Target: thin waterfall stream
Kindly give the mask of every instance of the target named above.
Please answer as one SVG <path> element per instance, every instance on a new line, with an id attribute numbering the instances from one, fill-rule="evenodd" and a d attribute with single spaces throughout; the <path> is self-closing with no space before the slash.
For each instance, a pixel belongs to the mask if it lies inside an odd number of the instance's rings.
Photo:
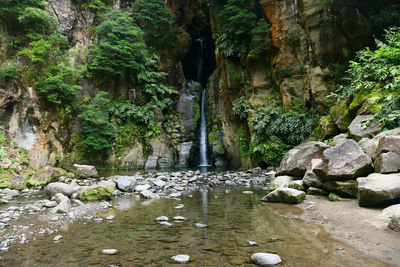
<path id="1" fill-rule="evenodd" d="M 197 82 L 201 83 L 203 87 L 200 97 L 200 122 L 199 145 L 199 167 L 206 167 L 210 166 L 208 155 L 208 149 L 207 126 L 206 110 L 207 92 L 207 88 L 203 85 L 204 53 L 204 44 L 202 39 L 197 39 L 199 49 L 198 56 L 196 61 L 197 77 Z"/>

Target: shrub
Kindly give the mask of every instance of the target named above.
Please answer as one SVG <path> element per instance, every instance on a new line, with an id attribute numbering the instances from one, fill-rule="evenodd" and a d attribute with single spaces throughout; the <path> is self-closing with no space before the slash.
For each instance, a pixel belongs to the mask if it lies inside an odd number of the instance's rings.
<path id="1" fill-rule="evenodd" d="M 87 152 L 106 151 L 110 148 L 115 137 L 115 130 L 113 125 L 110 121 L 110 117 L 109 108 L 110 100 L 108 97 L 108 93 L 104 92 L 99 92 L 93 100 L 89 104 L 82 106 L 81 112 L 79 116 L 82 120 L 82 130 L 84 137 L 83 143 Z"/>
<path id="2" fill-rule="evenodd" d="M 17 76 L 19 71 L 19 65 L 14 61 L 7 61 L 9 62 L 5 62 L 1 65 L 0 66 L 0 84 L 4 84 L 4 85 L 9 83 L 16 79 Z"/>
<path id="3" fill-rule="evenodd" d="M 22 24 L 27 31 L 28 32 L 38 33 L 43 34 L 47 34 L 55 32 L 57 28 L 57 23 L 54 17 L 50 15 L 48 11 L 40 8 L 32 7 L 28 7 L 22 10 L 18 17 L 18 21 Z"/>
<path id="4" fill-rule="evenodd" d="M 338 102 L 344 99 L 359 99 L 374 92 L 380 99 L 380 110 L 374 110 L 375 115 L 375 119 L 379 119 L 383 125 L 383 128 L 391 128 L 400 126 L 399 121 L 400 120 L 398 108 L 399 108 L 400 82 L 400 28 L 393 28 L 386 31 L 385 41 L 377 41 L 377 50 L 371 50 L 368 47 L 357 54 L 357 61 L 350 61 L 350 67 L 347 71 L 347 75 L 344 80 L 346 85 L 341 85 L 336 95 Z"/>
<path id="5" fill-rule="evenodd" d="M 246 96 L 242 96 L 233 102 L 233 106 L 232 107 L 233 113 L 241 119 L 243 119 L 247 118 L 249 110 L 250 110 L 250 106 L 248 98 Z"/>
<path id="6" fill-rule="evenodd" d="M 222 26 L 216 41 L 217 51 L 227 57 L 235 57 L 244 58 L 249 54 L 251 43 L 253 48 L 251 53 L 256 54 L 264 52 L 267 48 L 269 41 L 270 41 L 268 35 L 270 31 L 269 26 L 263 18 L 258 18 L 251 6 L 248 0 L 228 0 L 220 14 L 221 20 L 223 21 Z"/>
<path id="7" fill-rule="evenodd" d="M 135 17 L 138 24 L 143 29 L 146 42 L 150 45 L 159 49 L 163 50 L 168 47 L 168 48 L 176 45 L 177 39 L 178 29 L 171 26 L 176 20 L 174 13 L 170 10 L 166 8 L 163 0 L 139 0 L 137 3 L 137 7 L 135 11 Z"/>
<path id="8" fill-rule="evenodd" d="M 36 89 L 41 93 L 48 102 L 56 104 L 67 103 L 71 102 L 76 94 L 81 90 L 81 86 L 75 84 L 77 79 L 77 75 L 74 69 L 70 67 L 66 66 L 61 66 L 53 65 L 46 69 L 44 75 L 37 78 L 35 85 Z"/>
<path id="9" fill-rule="evenodd" d="M 255 116 L 250 121 L 250 125 L 253 129 L 251 144 L 253 148 L 252 153 L 260 152 L 267 164 L 274 166 L 278 165 L 286 151 L 294 146 L 299 144 L 307 139 L 313 131 L 314 126 L 314 122 L 313 118 L 297 110 L 293 110 L 286 112 L 281 107 L 269 108 L 262 107 L 255 111 Z"/>

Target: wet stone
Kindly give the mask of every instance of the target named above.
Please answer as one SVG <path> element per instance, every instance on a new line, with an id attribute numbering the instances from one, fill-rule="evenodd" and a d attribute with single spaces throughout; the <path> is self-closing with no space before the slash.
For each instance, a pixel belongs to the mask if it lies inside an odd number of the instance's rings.
<path id="1" fill-rule="evenodd" d="M 114 255 L 118 253 L 118 250 L 114 249 L 103 249 L 102 252 L 104 255 Z"/>
<path id="2" fill-rule="evenodd" d="M 178 263 L 179 263 L 183 264 L 188 262 L 190 260 L 190 256 L 189 255 L 179 254 L 181 255 L 176 255 L 170 258 L 174 261 Z"/>

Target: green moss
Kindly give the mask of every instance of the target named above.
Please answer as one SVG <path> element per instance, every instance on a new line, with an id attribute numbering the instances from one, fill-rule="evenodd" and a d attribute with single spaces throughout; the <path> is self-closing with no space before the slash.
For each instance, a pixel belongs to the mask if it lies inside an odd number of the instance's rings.
<path id="1" fill-rule="evenodd" d="M 354 114 L 351 110 L 348 105 L 348 100 L 344 100 L 332 107 L 330 111 L 330 115 L 340 130 L 347 130 L 348 127 L 354 118 Z"/>
<path id="2" fill-rule="evenodd" d="M 4 172 L 0 174 L 0 188 L 11 188 L 11 183 L 8 181 L 10 181 L 12 177 L 9 173 L 2 171 Z"/>
<path id="3" fill-rule="evenodd" d="M 350 198 L 344 198 L 335 193 L 330 193 L 328 197 L 330 201 L 340 201 L 353 200 Z"/>
<path id="4" fill-rule="evenodd" d="M 83 192 L 78 195 L 78 198 L 82 200 L 94 201 L 99 200 L 106 199 L 110 199 L 114 190 L 114 188 L 106 188 L 100 187 L 98 188 L 90 189 Z"/>
<path id="5" fill-rule="evenodd" d="M 226 71 L 228 75 L 229 83 L 229 88 L 234 89 L 238 89 L 242 88 L 243 84 L 243 80 L 240 68 L 240 64 L 230 59 L 225 59 L 225 63 Z"/>
<path id="6" fill-rule="evenodd" d="M 194 121 L 199 121 L 201 116 L 200 107 L 198 102 L 195 102 L 194 107 L 193 105 L 193 110 L 195 114 L 194 119 L 196 120 Z"/>

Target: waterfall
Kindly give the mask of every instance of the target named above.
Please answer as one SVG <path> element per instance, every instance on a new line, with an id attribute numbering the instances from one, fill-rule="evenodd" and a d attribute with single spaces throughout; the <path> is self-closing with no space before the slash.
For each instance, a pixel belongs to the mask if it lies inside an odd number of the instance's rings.
<path id="1" fill-rule="evenodd" d="M 199 147 L 199 154 L 200 152 L 199 159 L 200 157 L 199 163 L 199 167 L 205 167 L 210 166 L 208 158 L 208 152 L 207 129 L 206 107 L 207 93 L 207 88 L 203 87 L 200 98 L 200 124 Z M 203 73 L 204 65 L 203 67 L 204 57 L 204 45 L 202 39 L 197 39 L 196 42 L 198 42 L 199 46 L 198 56 L 196 62 L 197 77 L 197 81 L 203 85 Z"/>

